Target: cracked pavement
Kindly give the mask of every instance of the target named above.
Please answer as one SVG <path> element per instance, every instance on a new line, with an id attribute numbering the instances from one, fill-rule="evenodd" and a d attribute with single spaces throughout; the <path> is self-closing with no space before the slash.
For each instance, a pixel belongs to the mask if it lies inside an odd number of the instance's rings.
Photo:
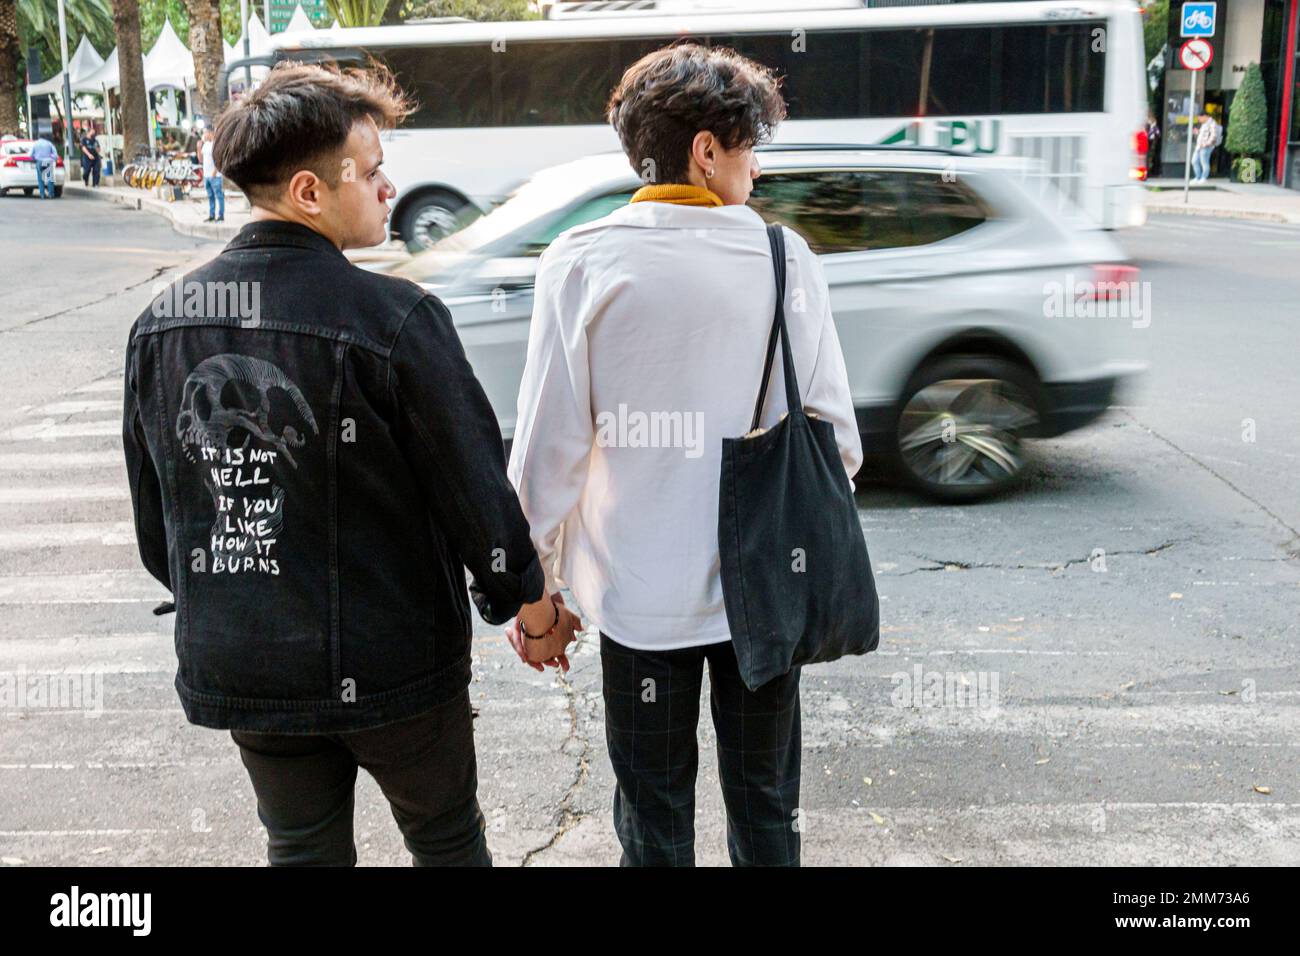
<path id="1" fill-rule="evenodd" d="M 1144 384 L 1091 429 L 1033 445 L 1035 463 L 1020 490 L 982 505 L 939 506 L 878 480 L 860 480 L 858 502 L 883 604 L 879 652 L 804 671 L 802 832 L 806 865 L 1300 864 L 1300 535 L 1300 404 L 1295 375 L 1298 228 L 1179 217 L 1118 235 L 1152 283 L 1154 319 L 1137 340 L 1155 364 Z M 100 717 L 50 710 L 0 714 L 0 855 L 7 864 L 260 864 L 265 857 L 251 789 L 227 734 L 186 725 L 174 695 L 170 618 L 156 618 L 135 557 L 114 419 L 123 339 L 157 272 L 215 253 L 216 245 L 173 235 L 162 221 L 118 207 L 68 198 L 48 205 L 0 200 L 17 225 L 1 237 L 5 402 L 0 417 L 0 670 L 109 667 Z M 481 800 L 497 865 L 615 865 L 619 852 L 610 822 L 613 782 L 605 747 L 597 640 L 584 636 L 565 678 L 524 668 L 495 628 L 478 623 L 472 681 Z M 725 827 L 707 707 L 701 710 L 696 859 L 726 865 Z M 404 865 L 409 859 L 378 787 L 360 775 L 355 833 L 362 865 Z M 1241 440 L 1249 419 L 1256 441 Z"/>

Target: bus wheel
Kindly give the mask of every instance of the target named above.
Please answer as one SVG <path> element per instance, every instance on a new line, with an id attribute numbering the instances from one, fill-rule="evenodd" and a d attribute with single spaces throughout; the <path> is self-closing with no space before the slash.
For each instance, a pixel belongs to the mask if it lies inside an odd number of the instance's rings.
<path id="1" fill-rule="evenodd" d="M 970 501 L 1005 490 L 1021 476 L 1025 461 L 1022 437 L 1038 422 L 1038 383 L 1033 373 L 1020 365 L 994 356 L 947 356 L 920 369 L 907 385 L 901 402 L 895 434 L 895 462 L 907 482 L 932 497 L 952 502 Z"/>
<path id="2" fill-rule="evenodd" d="M 476 210 L 470 203 L 452 194 L 443 192 L 431 192 L 414 198 L 403 213 L 400 225 L 400 233 L 409 251 L 416 253 L 430 248 L 441 239 L 457 231 L 475 217 Z"/>

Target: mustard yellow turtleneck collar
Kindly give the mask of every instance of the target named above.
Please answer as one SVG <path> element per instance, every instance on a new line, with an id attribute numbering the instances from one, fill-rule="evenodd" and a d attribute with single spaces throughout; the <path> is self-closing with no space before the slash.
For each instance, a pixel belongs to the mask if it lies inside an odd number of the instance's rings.
<path id="1" fill-rule="evenodd" d="M 693 206 L 721 206 L 725 204 L 720 196 L 709 189 L 691 184 L 644 185 L 632 195 L 630 202 L 649 201 L 656 201 Z"/>

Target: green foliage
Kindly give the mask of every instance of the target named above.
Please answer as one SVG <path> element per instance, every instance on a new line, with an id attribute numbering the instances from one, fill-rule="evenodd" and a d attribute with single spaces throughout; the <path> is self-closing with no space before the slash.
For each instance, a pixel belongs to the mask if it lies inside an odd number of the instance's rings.
<path id="1" fill-rule="evenodd" d="M 188 44 L 189 16 L 184 0 L 140 0 L 139 4 L 141 27 L 142 50 L 146 52 L 151 48 L 161 31 L 164 20 L 169 18 L 179 37 Z M 223 42 L 235 42 L 240 34 L 240 0 L 220 0 Z M 249 0 L 249 13 L 262 19 L 262 4 L 257 0 Z"/>
<path id="2" fill-rule="evenodd" d="M 1248 67 L 1242 83 L 1231 103 L 1229 122 L 1224 145 L 1228 152 L 1237 155 L 1257 155 L 1265 152 L 1267 139 L 1267 107 L 1262 74 L 1258 64 L 1252 62 Z"/>
<path id="3" fill-rule="evenodd" d="M 528 9 L 528 0 L 403 0 L 400 7 L 401 21 L 439 17 L 457 16 L 477 21 L 506 21 L 536 19 L 541 15 Z"/>
<path id="4" fill-rule="evenodd" d="M 48 77 L 59 71 L 61 62 L 57 0 L 17 0 L 21 52 L 24 64 L 29 50 L 34 47 L 40 56 L 43 77 Z M 110 0 L 65 0 L 65 15 L 68 37 L 68 56 L 72 56 L 83 35 L 87 35 L 102 57 L 107 55 L 115 44 Z"/>
<path id="5" fill-rule="evenodd" d="M 1149 63 L 1168 41 L 1169 0 L 1156 0 L 1143 6 L 1142 13 L 1145 55 L 1144 63 Z"/>
<path id="6" fill-rule="evenodd" d="M 341 27 L 379 26 L 391 0 L 327 0 L 328 8 Z"/>

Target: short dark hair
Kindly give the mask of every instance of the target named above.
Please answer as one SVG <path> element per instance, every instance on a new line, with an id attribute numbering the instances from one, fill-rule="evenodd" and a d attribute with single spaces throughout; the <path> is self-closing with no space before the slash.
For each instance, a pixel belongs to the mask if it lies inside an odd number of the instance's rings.
<path id="1" fill-rule="evenodd" d="M 710 130 L 728 150 L 768 142 L 787 112 L 779 81 L 772 70 L 726 47 L 711 47 L 684 41 L 648 53 L 627 69 L 607 104 L 607 118 L 617 132 L 630 163 L 642 178 L 647 178 L 646 161 L 654 163 L 648 178 L 657 184 L 686 182 L 691 142 L 700 130 Z"/>
<path id="2" fill-rule="evenodd" d="M 415 108 L 387 69 L 375 63 L 363 69 L 341 70 L 330 66 L 306 65 L 290 61 L 277 65 L 258 88 L 227 107 L 214 126 L 213 160 L 217 168 L 253 201 L 269 198 L 299 170 L 310 169 L 332 186 L 338 183 L 339 165 L 332 161 L 347 139 L 357 121 L 369 115 L 381 129 L 394 127 Z"/>

